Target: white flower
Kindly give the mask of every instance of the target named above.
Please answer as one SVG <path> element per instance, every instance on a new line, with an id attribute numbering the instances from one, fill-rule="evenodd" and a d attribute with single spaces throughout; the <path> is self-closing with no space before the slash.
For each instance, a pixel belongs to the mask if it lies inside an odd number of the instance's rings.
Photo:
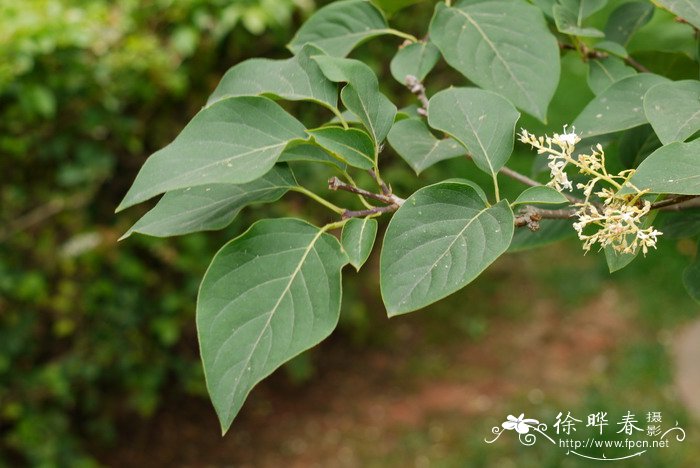
<path id="1" fill-rule="evenodd" d="M 567 126 L 569 125 L 564 125 L 563 129 L 564 133 L 562 134 L 554 134 L 552 139 L 555 144 L 560 145 L 560 142 L 572 147 L 576 145 L 581 139 L 575 132 L 575 127 L 572 126 L 570 133 L 567 133 Z"/>
<path id="2" fill-rule="evenodd" d="M 539 421 L 534 419 L 524 419 L 524 412 L 517 417 L 517 418 L 512 415 L 507 415 L 507 421 L 502 423 L 502 427 L 507 430 L 516 430 L 520 434 L 527 434 L 532 426 L 535 426 L 539 424 Z"/>

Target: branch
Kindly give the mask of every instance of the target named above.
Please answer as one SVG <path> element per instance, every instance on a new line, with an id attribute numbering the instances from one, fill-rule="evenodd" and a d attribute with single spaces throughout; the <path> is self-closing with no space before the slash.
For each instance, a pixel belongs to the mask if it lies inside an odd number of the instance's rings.
<path id="1" fill-rule="evenodd" d="M 571 209 L 559 209 L 555 210 L 543 209 L 528 205 L 521 210 L 519 215 L 515 219 L 515 227 L 526 227 L 534 232 L 540 229 L 539 222 L 543 219 L 569 219 L 575 215 L 575 210 Z"/>
<path id="2" fill-rule="evenodd" d="M 336 177 L 332 177 L 328 182 L 328 186 L 330 190 L 344 190 L 368 198 L 372 198 L 388 205 L 394 205 L 401 206 L 405 200 L 390 193 L 386 194 L 381 194 L 373 193 L 361 188 L 351 185 L 345 183 Z M 385 190 L 388 191 L 388 186 Z"/>
<path id="3" fill-rule="evenodd" d="M 396 204 L 380 207 L 376 207 L 371 209 L 361 210 L 356 211 L 346 210 L 342 213 L 342 219 L 346 219 L 354 217 L 363 217 L 380 214 L 393 212 L 399 209 L 400 205 Z"/>
<path id="4" fill-rule="evenodd" d="M 651 71 L 647 68 L 635 60 L 635 59 L 628 55 L 628 56 L 624 58 L 625 63 L 626 63 L 634 68 L 638 71 L 644 73 L 651 73 Z"/>
<path id="5" fill-rule="evenodd" d="M 375 182 L 379 185 L 381 189 L 383 194 L 387 196 L 391 195 L 392 193 L 391 189 L 389 188 L 383 180 L 380 180 L 376 173 L 373 169 L 369 169 L 368 172 Z"/>
<path id="6" fill-rule="evenodd" d="M 511 178 L 525 185 L 533 187 L 544 185 L 516 171 L 504 166 L 500 170 L 499 172 L 506 176 Z"/>
<path id="7" fill-rule="evenodd" d="M 425 87 L 418 78 L 412 75 L 407 75 L 405 79 L 405 83 L 408 88 L 418 99 L 421 103 L 422 107 L 417 110 L 418 114 L 422 116 L 427 116 L 428 108 L 428 99 L 426 95 L 426 91 Z"/>
<path id="8" fill-rule="evenodd" d="M 532 187 L 542 186 L 542 184 L 514 170 L 504 166 L 498 172 L 502 174 L 525 185 Z M 575 203 L 583 203 L 583 200 L 567 194 L 566 193 L 562 193 L 570 202 Z M 471 155 L 467 155 L 468 158 L 472 159 Z"/>
<path id="9" fill-rule="evenodd" d="M 700 205 L 700 198 L 696 195 L 679 195 L 656 202 L 651 205 L 651 210 L 657 209 L 663 211 L 680 211 L 684 209 L 699 207 Z"/>
<path id="10" fill-rule="evenodd" d="M 582 43 L 580 52 L 584 61 L 591 59 L 600 59 L 609 57 L 608 52 L 598 51 L 589 47 Z M 644 73 L 648 73 L 652 72 L 629 55 L 623 58 L 624 62 L 636 69 L 638 71 Z M 578 50 L 574 45 L 559 42 L 559 46 L 561 50 Z"/>

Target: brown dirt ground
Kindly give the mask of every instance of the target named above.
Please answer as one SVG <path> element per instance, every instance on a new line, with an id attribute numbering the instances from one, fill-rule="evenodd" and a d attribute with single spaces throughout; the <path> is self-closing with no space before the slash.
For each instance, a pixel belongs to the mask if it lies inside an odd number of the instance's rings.
<path id="1" fill-rule="evenodd" d="M 430 418 L 443 413 L 485 420 L 502 417 L 500 406 L 510 398 L 526 397 L 534 403 L 554 394 L 560 402 L 576 398 L 581 383 L 604 371 L 614 351 L 625 343 L 630 310 L 615 289 L 607 287 L 577 310 L 564 311 L 550 299 L 544 298 L 531 303 L 526 317 L 519 321 L 503 318 L 489 320 L 488 333 L 478 341 L 426 345 L 421 336 L 420 322 L 398 322 L 400 329 L 390 348 L 348 352 L 344 342 L 334 341 L 321 345 L 322 358 L 313 380 L 300 387 L 293 386 L 278 372 L 254 390 L 228 434 L 221 439 L 213 410 L 207 402 L 193 398 L 167 403 L 161 412 L 127 435 L 128 441 L 102 459 L 110 466 L 149 467 L 172 466 L 253 466 L 270 467 L 361 466 L 362 452 L 389 455 L 403 430 L 431 430 Z M 405 370 L 416 352 L 437 360 L 445 371 L 415 376 Z"/>

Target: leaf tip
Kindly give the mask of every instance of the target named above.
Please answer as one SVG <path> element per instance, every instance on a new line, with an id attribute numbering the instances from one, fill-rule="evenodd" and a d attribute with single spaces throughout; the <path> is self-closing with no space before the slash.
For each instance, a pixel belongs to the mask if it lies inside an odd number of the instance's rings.
<path id="1" fill-rule="evenodd" d="M 117 240 L 117 242 L 120 242 L 126 239 L 131 236 L 131 235 L 134 231 L 131 229 L 130 229 L 120 237 Z"/>

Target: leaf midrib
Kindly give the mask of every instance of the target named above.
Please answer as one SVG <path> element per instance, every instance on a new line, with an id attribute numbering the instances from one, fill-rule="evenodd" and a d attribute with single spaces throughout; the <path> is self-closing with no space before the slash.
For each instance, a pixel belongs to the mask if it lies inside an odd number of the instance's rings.
<path id="1" fill-rule="evenodd" d="M 436 266 L 448 252 L 449 252 L 456 242 L 458 238 L 461 238 L 465 231 L 469 228 L 471 224 L 489 209 L 488 206 L 480 211 L 473 217 L 469 221 L 459 233 L 455 235 L 452 241 L 444 251 L 438 258 L 413 285 L 408 292 L 408 293 L 403 296 L 399 302 L 399 304 L 403 303 L 413 292 L 417 286 L 419 284 L 423 281 L 428 274 L 434 270 Z"/>
<path id="2" fill-rule="evenodd" d="M 263 336 L 270 325 L 271 321 L 283 299 L 287 294 L 305 262 L 309 254 L 313 249 L 318 240 L 325 231 L 319 230 L 306 248 L 299 262 L 290 276 L 287 284 L 273 307 L 268 313 L 268 317 L 257 338 L 253 344 L 250 352 L 244 362 L 242 368 L 244 372 L 247 368 Z M 236 382 L 231 392 L 234 396 L 242 379 L 242 374 Z M 226 419 L 229 420 L 231 411 L 235 398 L 232 398 L 231 402 L 228 406 L 227 415 Z"/>
<path id="3" fill-rule="evenodd" d="M 507 61 L 503 58 L 493 42 L 491 40 L 485 32 L 473 18 L 465 11 L 457 8 L 455 11 L 462 15 L 472 24 L 492 50 L 514 81 L 528 101 L 533 105 L 535 109 L 539 109 L 539 107 L 532 99 L 530 95 L 523 86 L 523 84 L 517 79 Z"/>

